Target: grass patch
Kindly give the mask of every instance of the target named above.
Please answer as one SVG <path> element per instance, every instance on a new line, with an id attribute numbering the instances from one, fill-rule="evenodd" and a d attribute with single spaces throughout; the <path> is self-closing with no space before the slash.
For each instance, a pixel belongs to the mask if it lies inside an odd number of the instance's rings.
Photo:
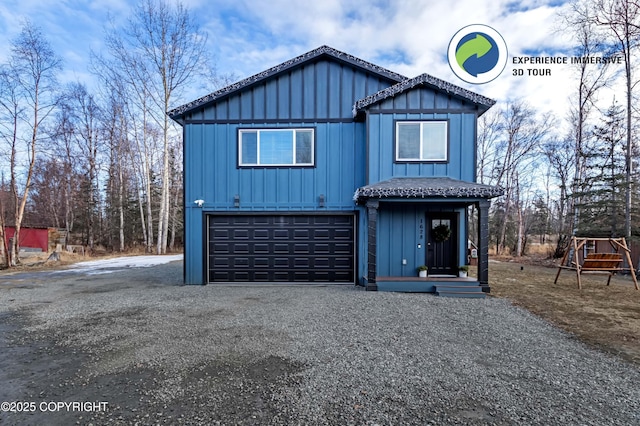
<path id="1" fill-rule="evenodd" d="M 523 259 L 521 264 L 517 260 L 507 261 L 491 261 L 489 268 L 489 278 L 492 296 L 505 298 L 578 337 L 586 343 L 640 365 L 640 291 L 635 290 L 631 278 L 626 276 L 613 276 L 610 287 L 606 285 L 607 275 L 582 275 L 582 290 L 578 289 L 575 271 L 563 270 L 556 285 L 554 281 L 557 268 L 532 264 Z"/>

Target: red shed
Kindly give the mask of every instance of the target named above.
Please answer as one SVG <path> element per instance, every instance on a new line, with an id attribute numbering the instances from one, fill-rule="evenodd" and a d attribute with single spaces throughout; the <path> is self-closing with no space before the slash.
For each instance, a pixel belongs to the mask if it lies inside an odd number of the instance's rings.
<path id="1" fill-rule="evenodd" d="M 20 248 L 40 248 L 44 252 L 48 252 L 49 233 L 48 228 L 40 228 L 22 227 L 20 231 L 20 243 L 19 241 Z M 5 226 L 5 237 L 7 241 L 7 246 L 9 246 L 9 239 L 14 237 L 15 231 L 15 227 L 9 226 Z"/>

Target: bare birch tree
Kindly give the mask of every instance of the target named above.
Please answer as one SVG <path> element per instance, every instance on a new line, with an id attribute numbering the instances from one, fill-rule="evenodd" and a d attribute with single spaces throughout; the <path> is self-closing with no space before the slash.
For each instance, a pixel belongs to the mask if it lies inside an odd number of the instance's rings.
<path id="1" fill-rule="evenodd" d="M 13 118 L 8 140 L 9 144 L 10 188 L 15 205 L 14 218 L 15 234 L 10 248 L 11 254 L 11 265 L 15 266 L 19 261 L 20 231 L 39 150 L 39 143 L 43 137 L 42 126 L 54 110 L 58 102 L 56 76 L 61 67 L 61 62 L 40 30 L 27 20 L 23 26 L 20 34 L 11 44 L 11 52 L 5 76 L 3 94 L 11 93 L 8 98 L 4 96 L 2 105 L 5 113 L 9 113 Z"/>
<path id="2" fill-rule="evenodd" d="M 624 61 L 625 88 L 626 94 L 626 143 L 625 174 L 626 178 L 625 197 L 625 237 L 631 237 L 631 213 L 632 193 L 631 189 L 632 161 L 632 153 L 633 149 L 632 136 L 634 128 L 632 118 L 632 112 L 633 90 L 636 84 L 633 63 L 640 41 L 640 2 L 636 0 L 594 0 L 593 7 L 592 23 L 604 29 L 610 43 L 614 48 L 605 53 L 621 55 Z"/>
<path id="3" fill-rule="evenodd" d="M 6 225 L 6 196 L 8 193 L 6 186 L 5 180 L 4 173 L 1 173 L 0 176 L 0 253 L 2 256 L 2 262 L 0 262 L 2 264 L 9 266 L 9 248 L 7 244 L 5 233 Z"/>
<path id="4" fill-rule="evenodd" d="M 183 229 L 182 215 L 183 193 L 182 189 L 183 185 L 182 170 L 182 149 L 175 141 L 171 149 L 171 157 L 172 161 L 170 162 L 171 168 L 171 198 L 172 202 L 170 235 L 169 244 L 169 249 L 174 251 L 176 238 L 178 231 Z"/>
<path id="5" fill-rule="evenodd" d="M 496 162 L 499 158 L 496 148 L 500 134 L 501 124 L 500 120 L 501 116 L 498 108 L 489 110 L 478 119 L 477 158 L 478 181 L 485 184 L 489 182 L 491 178 L 491 171 L 496 169 Z"/>
<path id="6" fill-rule="evenodd" d="M 67 238 L 74 229 L 76 215 L 74 199 L 77 193 L 75 178 L 76 163 L 77 161 L 76 145 L 73 139 L 73 129 L 71 109 L 70 106 L 64 99 L 59 106 L 55 121 L 53 135 L 53 155 L 62 162 L 63 175 L 58 195 L 58 199 L 64 206 L 63 210 L 65 235 Z"/>
<path id="7" fill-rule="evenodd" d="M 23 107 L 20 100 L 18 78 L 13 68 L 9 66 L 3 66 L 0 70 L 0 134 L 3 144 L 0 152 L 3 164 L 11 164 L 12 159 L 17 148 L 18 131 L 19 129 L 18 124 L 23 113 Z M 6 243 L 5 231 L 7 223 L 6 220 L 6 212 L 9 204 L 6 195 L 10 194 L 9 187 L 5 183 L 4 169 L 2 171 L 2 186 L 0 194 L 0 208 L 1 224 L 0 235 L 2 239 L 4 262 L 8 267 L 12 265 L 10 248 Z"/>
<path id="8" fill-rule="evenodd" d="M 125 197 L 125 185 L 124 181 L 127 153 L 129 148 L 128 144 L 127 135 L 128 125 L 124 111 L 124 104 L 118 95 L 118 91 L 113 91 L 107 99 L 102 120 L 102 124 L 104 135 L 109 147 L 109 162 L 108 197 L 111 201 L 108 203 L 113 215 L 113 211 L 115 210 L 117 218 L 116 222 L 118 234 L 118 251 L 123 252 L 126 246 L 125 237 L 125 215 L 124 211 Z M 109 232 L 110 239 L 113 232 Z M 115 221 L 109 221 L 113 225 Z"/>
<path id="9" fill-rule="evenodd" d="M 537 117 L 532 109 L 522 99 L 507 103 L 501 110 L 500 127 L 500 134 L 495 144 L 496 154 L 491 175 L 491 184 L 502 186 L 505 190 L 505 194 L 501 200 L 503 218 L 498 227 L 497 253 L 503 252 L 507 245 L 507 229 L 515 208 L 521 209 L 520 199 L 522 190 L 519 175 L 527 173 L 535 155 L 539 153 L 539 149 L 554 121 L 549 117 Z M 519 221 L 522 217 L 518 213 L 516 223 L 517 228 L 523 224 Z"/>
<path id="10" fill-rule="evenodd" d="M 575 235 L 579 226 L 580 208 L 580 186 L 585 177 L 585 167 L 584 154 L 587 143 L 589 122 L 596 103 L 599 91 L 609 83 L 608 68 L 606 64 L 593 64 L 588 61 L 579 61 L 575 65 L 576 88 L 569 111 L 569 120 L 572 131 L 568 137 L 548 143 L 544 148 L 545 154 L 560 184 L 560 198 L 558 202 L 559 223 L 558 230 L 558 239 L 554 256 L 562 257 L 568 245 L 569 235 Z M 592 0 L 575 0 L 561 17 L 562 27 L 560 31 L 564 34 L 570 34 L 575 44 L 572 52 L 575 57 L 588 58 L 602 53 L 605 44 L 594 22 L 594 9 Z M 571 220 L 567 222 L 565 216 L 571 213 Z"/>
<path id="11" fill-rule="evenodd" d="M 84 192 L 86 209 L 86 245 L 92 251 L 96 242 L 96 229 L 99 211 L 99 186 L 98 182 L 99 164 L 99 152 L 101 145 L 99 134 L 99 121 L 100 109 L 93 95 L 88 92 L 86 86 L 80 83 L 70 85 L 67 97 L 71 108 L 73 132 L 73 138 L 82 160 L 85 164 L 87 187 Z"/>
<path id="12" fill-rule="evenodd" d="M 145 113 L 161 129 L 162 141 L 162 161 L 159 170 L 161 181 L 161 191 L 157 226 L 156 253 L 161 254 L 166 252 L 168 239 L 171 202 L 170 185 L 170 142 L 173 125 L 166 113 L 189 80 L 203 69 L 209 67 L 204 57 L 206 37 L 199 29 L 188 10 L 179 1 L 172 5 L 164 0 L 143 0 L 136 8 L 129 22 L 122 30 L 110 32 L 107 39 L 108 49 L 112 59 L 109 66 L 115 66 L 118 70 L 114 75 L 124 78 L 137 94 L 137 98 Z M 147 220 L 147 233 L 151 236 L 153 231 Z M 149 127 L 145 122 L 140 129 L 145 133 Z M 147 142 L 146 133 L 142 134 L 143 143 Z M 148 183 L 147 198 L 152 194 Z M 148 209 L 152 202 L 147 202 Z"/>
<path id="13" fill-rule="evenodd" d="M 574 176 L 576 161 L 576 144 L 573 137 L 565 137 L 558 140 L 551 140 L 544 144 L 543 151 L 549 166 L 549 171 L 558 184 L 560 192 L 556 201 L 555 211 L 557 212 L 557 225 L 555 229 L 558 236 L 554 253 L 554 257 L 559 258 L 563 257 L 568 244 L 571 229 L 575 229 L 572 223 L 576 220 L 575 215 L 571 215 L 574 220 L 568 221 L 568 215 L 571 214 L 572 206 L 570 201 L 575 193 Z M 548 201 L 547 207 L 551 207 Z M 547 189 L 552 185 L 548 184 Z"/>

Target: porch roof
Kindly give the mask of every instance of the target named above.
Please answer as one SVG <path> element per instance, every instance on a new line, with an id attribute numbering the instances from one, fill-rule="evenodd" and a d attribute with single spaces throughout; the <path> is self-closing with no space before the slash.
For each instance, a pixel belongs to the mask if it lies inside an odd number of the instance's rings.
<path id="1" fill-rule="evenodd" d="M 354 195 L 354 200 L 359 203 L 369 198 L 481 198 L 487 199 L 497 197 L 503 195 L 504 190 L 499 187 L 458 180 L 446 177 L 399 177 L 358 188 Z"/>

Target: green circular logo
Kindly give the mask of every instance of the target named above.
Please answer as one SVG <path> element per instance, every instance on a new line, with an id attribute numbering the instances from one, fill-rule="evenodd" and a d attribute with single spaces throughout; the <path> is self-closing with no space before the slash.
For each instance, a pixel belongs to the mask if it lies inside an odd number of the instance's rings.
<path id="1" fill-rule="evenodd" d="M 500 34 L 492 28 L 485 25 L 475 24 L 463 28 L 454 35 L 449 44 L 448 53 L 448 61 L 453 72 L 463 81 L 474 84 L 482 84 L 491 81 L 501 74 L 506 65 L 508 54 L 506 44 Z"/>

